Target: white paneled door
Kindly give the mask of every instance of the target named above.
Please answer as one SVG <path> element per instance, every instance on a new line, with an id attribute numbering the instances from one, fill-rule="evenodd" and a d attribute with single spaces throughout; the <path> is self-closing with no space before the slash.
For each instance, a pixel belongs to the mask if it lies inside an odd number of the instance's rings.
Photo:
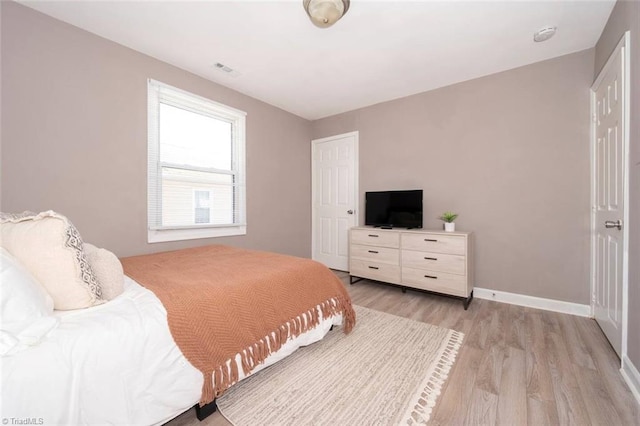
<path id="1" fill-rule="evenodd" d="M 354 132 L 312 141 L 312 229 L 312 258 L 331 268 L 348 272 L 348 230 L 357 224 L 358 164 L 358 132 Z"/>
<path id="2" fill-rule="evenodd" d="M 615 51 L 592 88 L 592 111 L 594 123 L 592 192 L 593 196 L 592 212 L 593 216 L 593 307 L 596 320 L 618 355 L 622 355 L 624 294 L 623 288 L 625 245 L 625 175 L 626 171 L 625 132 L 625 48 L 623 44 Z"/>

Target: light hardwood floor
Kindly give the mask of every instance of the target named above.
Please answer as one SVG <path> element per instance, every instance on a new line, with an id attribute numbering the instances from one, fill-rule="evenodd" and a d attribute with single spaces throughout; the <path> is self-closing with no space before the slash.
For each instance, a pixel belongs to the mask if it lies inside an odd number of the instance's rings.
<path id="1" fill-rule="evenodd" d="M 471 304 L 468 310 L 464 312 L 461 300 L 411 291 L 403 294 L 400 289 L 364 280 L 349 286 L 347 273 L 336 272 L 349 290 L 355 304 L 463 332 L 465 339 L 455 364 L 430 419 L 432 425 L 640 425 L 640 408 L 619 373 L 620 361 L 595 322 L 591 319 L 476 299 Z M 217 412 L 202 422 L 197 421 L 193 408 L 167 424 L 174 426 L 190 425 L 215 426 L 226 426 L 230 424 Z"/>

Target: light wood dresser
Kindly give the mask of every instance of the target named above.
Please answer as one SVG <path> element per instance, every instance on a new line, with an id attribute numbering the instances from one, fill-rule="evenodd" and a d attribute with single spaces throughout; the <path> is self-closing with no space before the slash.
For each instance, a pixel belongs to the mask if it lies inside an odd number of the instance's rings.
<path id="1" fill-rule="evenodd" d="M 408 288 L 444 294 L 464 299 L 464 309 L 466 310 L 473 297 L 473 232 L 449 232 L 422 230 L 384 229 L 368 227 L 355 227 L 350 230 L 349 263 L 350 283 L 352 284 L 364 278 L 400 286 L 404 292 Z"/>

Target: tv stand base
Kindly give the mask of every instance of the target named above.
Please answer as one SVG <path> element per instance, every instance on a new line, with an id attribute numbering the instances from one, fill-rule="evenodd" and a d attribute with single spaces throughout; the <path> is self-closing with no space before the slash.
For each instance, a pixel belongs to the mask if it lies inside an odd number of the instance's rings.
<path id="1" fill-rule="evenodd" d="M 389 230 L 366 227 L 355 227 L 350 230 L 349 257 L 349 265 L 350 285 L 364 278 L 394 285 L 404 292 L 409 288 L 439 294 L 443 294 L 463 300 L 466 310 L 473 297 L 474 270 L 473 265 L 473 234 L 469 232 L 446 232 L 442 231 L 394 229 Z"/>
<path id="2" fill-rule="evenodd" d="M 350 284 L 352 285 L 355 283 L 366 279 L 373 282 L 390 286 L 396 287 L 401 289 L 402 293 L 406 293 L 408 289 L 423 293 L 429 294 L 433 294 L 461 300 L 463 303 L 464 310 L 468 310 L 469 305 L 473 299 L 473 289 L 468 297 L 451 295 L 450 294 L 421 289 L 412 287 L 380 281 L 378 281 L 366 278 L 358 277 L 350 275 Z"/>

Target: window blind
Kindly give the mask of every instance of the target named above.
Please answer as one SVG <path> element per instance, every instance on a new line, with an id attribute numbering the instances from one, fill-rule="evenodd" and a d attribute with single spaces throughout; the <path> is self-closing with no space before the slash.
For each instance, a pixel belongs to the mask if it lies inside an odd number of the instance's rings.
<path id="1" fill-rule="evenodd" d="M 159 231 L 168 230 L 244 226 L 246 222 L 245 175 L 245 113 L 232 108 L 153 80 L 148 81 L 148 220 L 149 230 Z"/>

